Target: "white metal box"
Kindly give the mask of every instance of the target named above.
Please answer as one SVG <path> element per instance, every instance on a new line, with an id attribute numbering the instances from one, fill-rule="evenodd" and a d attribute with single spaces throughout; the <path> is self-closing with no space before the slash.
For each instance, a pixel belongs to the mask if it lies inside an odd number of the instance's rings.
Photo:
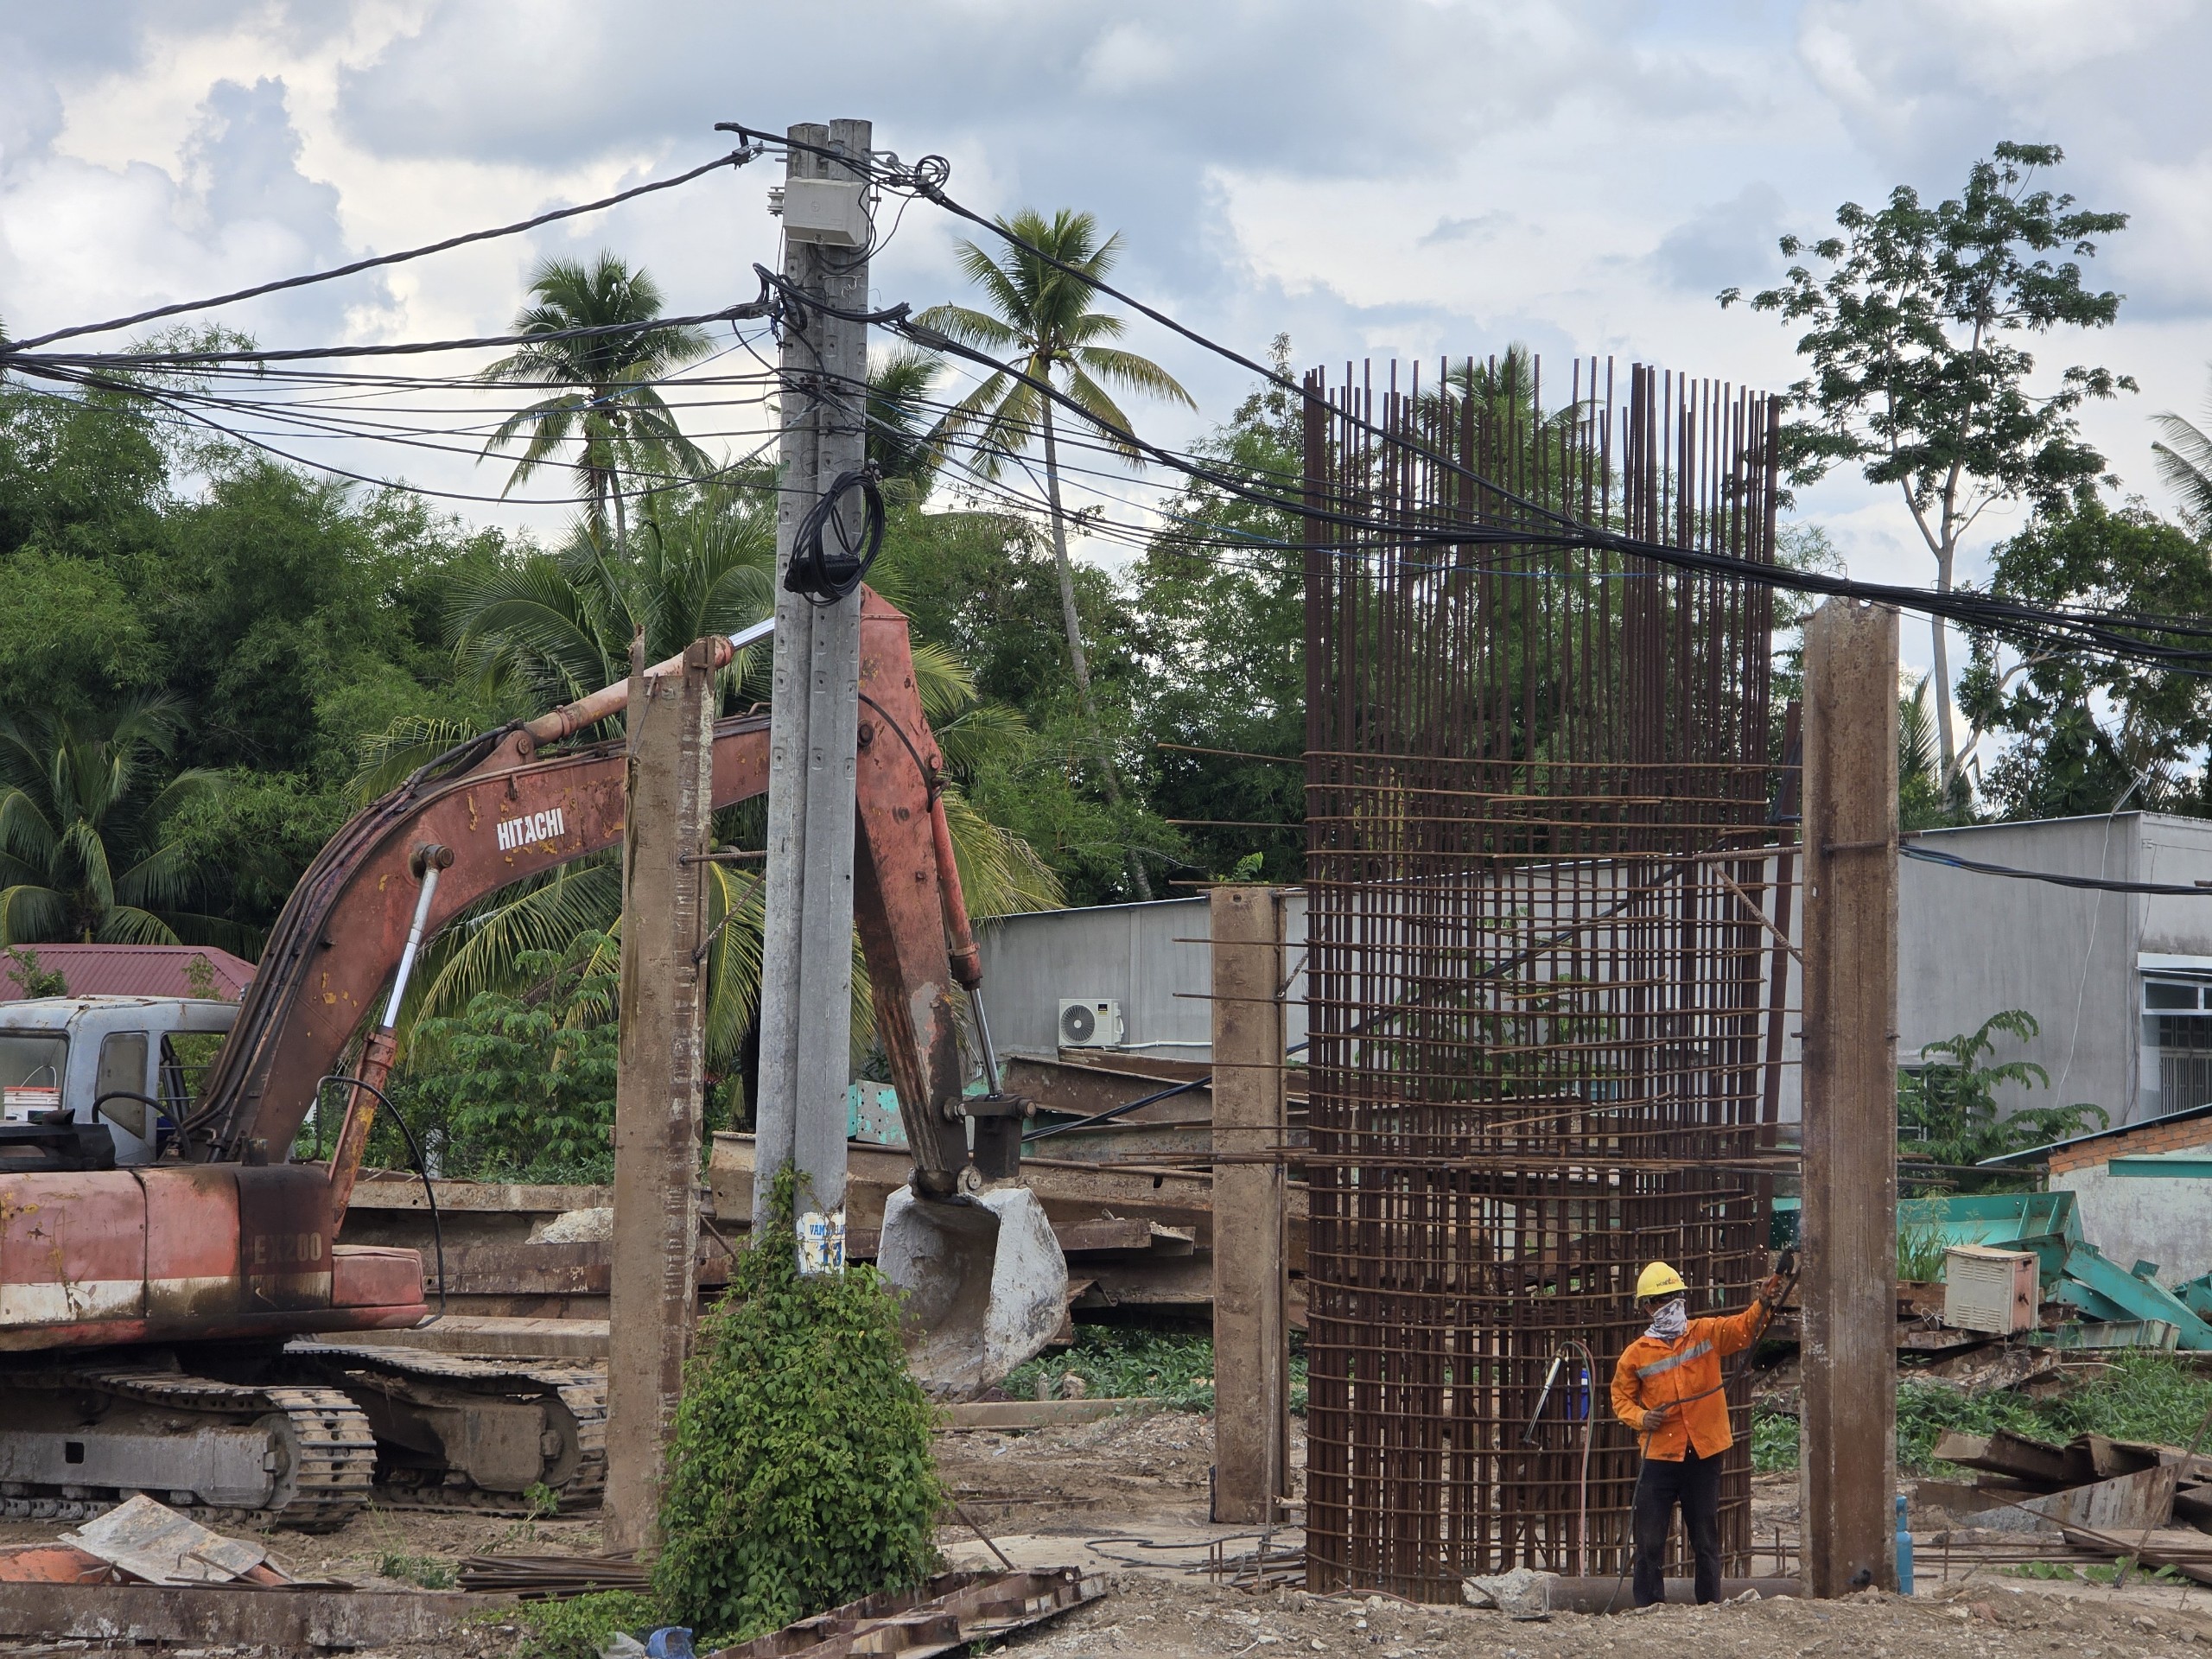
<path id="1" fill-rule="evenodd" d="M 1976 1246 L 1956 1246 L 1945 1251 L 1946 1282 L 1943 1322 L 1951 1327 L 2004 1335 L 2034 1328 L 2037 1322 L 2039 1288 L 2038 1258 L 2033 1253 L 2009 1251 Z"/>
<path id="2" fill-rule="evenodd" d="M 1059 1001 L 1058 1037 L 1060 1046 L 1078 1048 L 1118 1046 L 1124 1041 L 1124 1027 L 1121 1004 L 1116 1000 L 1063 1000 Z"/>
<path id="3" fill-rule="evenodd" d="M 866 248 L 870 243 L 869 218 L 861 182 L 842 180 L 792 179 L 785 184 L 780 205 L 785 236 L 791 240 L 849 249 Z"/>

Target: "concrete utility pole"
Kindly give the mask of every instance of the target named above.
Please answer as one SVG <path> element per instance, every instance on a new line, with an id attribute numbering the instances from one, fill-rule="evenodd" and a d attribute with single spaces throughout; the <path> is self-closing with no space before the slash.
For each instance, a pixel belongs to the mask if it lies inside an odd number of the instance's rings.
<path id="1" fill-rule="evenodd" d="M 1213 1293 L 1216 1458 L 1212 1519 L 1217 1522 L 1270 1525 L 1277 1519 L 1288 1475 L 1287 1173 L 1279 1154 L 1287 1140 L 1284 995 L 1285 902 L 1272 887 L 1216 886 L 1211 898 L 1212 1124 Z M 1240 1153 L 1259 1161 L 1231 1161 Z"/>
<path id="2" fill-rule="evenodd" d="M 1838 1597 L 1870 1584 L 1894 1590 L 1896 1171 L 1897 1129 L 1898 620 L 1897 612 L 1834 599 L 1822 605 L 1805 624 L 1803 1122 L 1802 1500 L 1804 1576 L 1810 1595 Z"/>
<path id="3" fill-rule="evenodd" d="M 699 1123 L 703 1078 L 704 969 L 701 962 L 711 798 L 714 671 L 708 641 L 687 650 L 680 672 L 647 679 L 634 645 L 628 702 L 620 986 L 620 1052 L 615 1127 L 614 1234 L 612 1251 L 605 1536 L 609 1550 L 650 1555 L 655 1548 L 665 1445 L 676 1414 L 696 1313 Z"/>
<path id="4" fill-rule="evenodd" d="M 800 1264 L 808 1271 L 842 1271 L 844 1249 L 845 1145 L 849 1061 L 860 595 L 822 606 L 779 588 L 776 607 L 754 1203 L 755 1217 L 768 1214 L 773 1180 L 786 1165 L 797 1171 Z M 867 327 L 810 308 L 785 319 L 781 349 L 783 433 L 777 569 L 788 570 L 800 524 L 834 479 L 864 464 Z M 861 173 L 842 162 L 794 147 L 786 160 L 785 277 L 808 298 L 854 313 L 868 309 L 869 236 Z M 872 138 L 867 120 L 792 125 L 787 137 L 864 161 Z M 840 511 L 852 543 L 859 543 L 861 501 L 849 492 Z M 847 207 L 859 237 L 833 223 Z"/>

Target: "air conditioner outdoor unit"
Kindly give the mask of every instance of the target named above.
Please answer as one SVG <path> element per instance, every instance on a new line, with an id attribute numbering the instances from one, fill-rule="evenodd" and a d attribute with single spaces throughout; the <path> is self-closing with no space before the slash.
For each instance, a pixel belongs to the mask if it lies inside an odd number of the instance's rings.
<path id="1" fill-rule="evenodd" d="M 1124 1041 L 1124 1028 L 1121 1004 L 1114 1000 L 1061 1000 L 1059 1003 L 1058 1039 L 1060 1046 L 1079 1048 L 1118 1046 Z"/>

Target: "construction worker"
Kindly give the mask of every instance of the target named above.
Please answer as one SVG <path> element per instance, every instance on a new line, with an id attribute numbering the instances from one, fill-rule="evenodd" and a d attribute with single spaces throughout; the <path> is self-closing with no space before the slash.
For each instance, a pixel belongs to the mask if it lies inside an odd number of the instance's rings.
<path id="1" fill-rule="evenodd" d="M 1719 1600 L 1721 1579 L 1718 1522 L 1719 1471 L 1723 1455 L 1732 1443 L 1720 1366 L 1721 1358 L 1750 1347 L 1763 1332 L 1784 1290 L 1779 1275 L 1766 1279 L 1751 1306 L 1732 1317 L 1689 1318 L 1687 1284 L 1672 1266 L 1654 1261 L 1640 1274 L 1635 1295 L 1651 1319 L 1645 1333 L 1629 1344 L 1617 1363 L 1611 1395 L 1617 1416 L 1638 1435 L 1644 1457 L 1632 1506 L 1633 1598 L 1638 1608 L 1663 1601 L 1664 1548 L 1673 1511 L 1679 1505 L 1695 1560 L 1695 1599 L 1701 1605 Z"/>

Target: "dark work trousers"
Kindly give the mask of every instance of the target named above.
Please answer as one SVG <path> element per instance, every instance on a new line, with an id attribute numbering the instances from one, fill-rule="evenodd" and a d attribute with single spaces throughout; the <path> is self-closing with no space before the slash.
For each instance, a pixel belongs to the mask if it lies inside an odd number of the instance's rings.
<path id="1" fill-rule="evenodd" d="M 1638 1608 L 1663 1601 L 1666 1548 L 1672 1513 L 1679 1503 L 1695 1562 L 1694 1598 L 1700 1605 L 1719 1601 L 1721 1579 L 1718 1524 L 1719 1486 L 1722 1457 L 1701 1458 L 1688 1446 L 1681 1461 L 1648 1459 L 1643 1462 L 1632 1503 L 1633 1599 Z"/>

